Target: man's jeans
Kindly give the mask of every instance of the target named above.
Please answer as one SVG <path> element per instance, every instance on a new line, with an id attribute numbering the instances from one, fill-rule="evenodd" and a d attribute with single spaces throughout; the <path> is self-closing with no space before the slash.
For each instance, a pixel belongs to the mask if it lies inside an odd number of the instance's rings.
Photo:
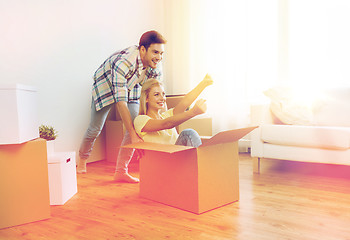
<path id="1" fill-rule="evenodd" d="M 98 111 L 96 111 L 94 103 L 92 104 L 91 111 L 91 118 L 89 126 L 86 132 L 80 147 L 79 154 L 80 158 L 85 159 L 89 158 L 95 141 L 101 132 L 104 125 L 107 117 L 110 110 L 114 104 L 107 106 L 103 108 Z M 128 165 L 134 153 L 134 149 L 128 149 L 120 148 L 117 161 L 116 167 L 116 171 L 121 173 L 125 173 L 128 169 Z M 133 121 L 138 114 L 139 110 L 139 103 L 134 102 L 127 104 L 129 110 Z M 125 145 L 131 143 L 131 139 L 128 132 L 126 131 L 121 145 Z"/>

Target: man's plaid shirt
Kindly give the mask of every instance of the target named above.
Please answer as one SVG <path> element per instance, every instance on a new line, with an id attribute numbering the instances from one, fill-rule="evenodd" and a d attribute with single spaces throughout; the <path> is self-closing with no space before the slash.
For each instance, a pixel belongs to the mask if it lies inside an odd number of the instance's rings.
<path id="1" fill-rule="evenodd" d="M 94 82 L 92 92 L 94 103 L 97 111 L 104 107 L 119 101 L 124 101 L 128 102 L 137 101 L 140 97 L 142 84 L 149 78 L 155 78 L 160 80 L 162 72 L 161 71 L 161 66 L 160 62 L 155 70 L 149 67 L 144 71 L 146 71 L 144 79 L 140 79 L 141 74 L 143 69 L 143 65 L 140 56 L 139 51 L 137 46 L 132 46 L 115 53 L 106 60 L 104 62 L 97 70 L 94 75 Z"/>

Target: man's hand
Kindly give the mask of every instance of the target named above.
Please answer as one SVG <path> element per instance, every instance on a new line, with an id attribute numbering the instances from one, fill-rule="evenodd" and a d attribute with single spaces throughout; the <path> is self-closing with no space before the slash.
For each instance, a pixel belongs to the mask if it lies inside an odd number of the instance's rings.
<path id="1" fill-rule="evenodd" d="M 202 99 L 199 99 L 195 104 L 191 110 L 192 112 L 195 116 L 198 115 L 205 113 L 207 109 L 206 100 Z"/>
<path id="2" fill-rule="evenodd" d="M 135 131 L 133 134 L 130 134 L 131 139 L 131 143 L 135 143 L 144 142 L 143 139 L 141 139 L 138 135 L 138 133 L 137 135 Z"/>
<path id="3" fill-rule="evenodd" d="M 134 143 L 144 142 L 143 139 L 140 138 L 136 132 L 133 133 L 135 134 L 130 134 L 131 138 L 131 142 Z M 144 150 L 140 149 L 135 149 L 140 160 L 142 158 L 144 154 Z"/>

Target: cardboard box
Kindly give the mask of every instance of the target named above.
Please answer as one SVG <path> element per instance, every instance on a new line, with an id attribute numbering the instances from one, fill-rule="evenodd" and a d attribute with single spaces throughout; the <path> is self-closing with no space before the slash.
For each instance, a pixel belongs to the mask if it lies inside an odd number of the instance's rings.
<path id="1" fill-rule="evenodd" d="M 198 214 L 202 213 L 239 200 L 238 140 L 254 129 L 256 127 L 245 128 L 222 132 L 215 135 L 197 148 L 181 146 L 149 143 L 143 143 L 131 144 L 123 147 L 140 149 L 144 149 L 144 155 L 140 162 L 140 196 L 152 200 Z"/>
<path id="2" fill-rule="evenodd" d="M 122 123 L 120 114 L 119 113 L 115 103 L 115 106 L 112 107 L 107 119 L 106 126 L 107 130 L 106 137 L 107 141 L 106 144 L 107 160 L 110 161 L 115 162 L 116 160 L 115 147 L 119 148 L 123 137 L 123 133 L 125 130 Z M 183 130 L 189 128 L 196 130 L 200 136 L 212 136 L 212 119 L 208 117 L 196 117 L 191 119 L 180 125 L 176 128 L 179 133 Z M 174 107 L 180 102 L 184 95 L 168 95 L 166 99 L 167 105 L 169 109 Z"/>
<path id="3" fill-rule="evenodd" d="M 48 171 L 46 141 L 42 139 L 38 139 L 21 144 L 5 145 L 0 145 L 0 228 L 4 228 L 50 218 L 50 205 L 49 194 Z"/>
<path id="4" fill-rule="evenodd" d="M 202 136 L 212 136 L 212 119 L 207 117 L 203 117 L 199 116 L 191 119 L 181 124 L 176 128 L 179 134 L 180 133 L 185 129 L 190 128 L 196 130 L 199 135 Z M 184 96 L 185 95 L 168 95 L 166 99 L 166 101 L 168 109 L 173 108 L 179 103 Z"/>
<path id="5" fill-rule="evenodd" d="M 179 104 L 180 100 L 185 96 L 183 95 L 169 95 L 167 96 L 166 97 L 166 101 L 168 108 L 169 109 L 175 107 L 178 102 Z M 114 104 L 114 105 L 111 109 L 109 114 L 107 120 L 118 121 L 122 120 L 122 119 L 119 113 L 117 108 L 117 104 Z"/>
<path id="6" fill-rule="evenodd" d="M 104 126 L 100 134 L 97 138 L 95 142 L 90 156 L 87 161 L 88 163 L 93 162 L 104 160 L 106 159 L 106 127 Z"/>
<path id="7" fill-rule="evenodd" d="M 0 123 L 0 144 L 19 144 L 39 137 L 39 133 L 38 110 L 37 91 L 34 87 L 18 84 L 9 84 L 7 85 L 0 85 L 0 110 L 1 114 Z"/>
<path id="8" fill-rule="evenodd" d="M 179 133 L 185 129 L 191 128 L 192 129 L 196 130 L 199 135 L 202 136 L 212 136 L 212 118 L 193 118 L 179 125 L 177 130 L 178 130 Z"/>
<path id="9" fill-rule="evenodd" d="M 116 162 L 116 161 L 124 134 L 125 129 L 121 120 L 119 121 L 106 121 L 106 155 L 107 161 Z M 179 132 L 187 128 L 191 128 L 197 131 L 200 136 L 212 136 L 212 118 L 201 118 L 199 119 L 191 119 L 187 121 L 179 126 Z M 202 139 L 203 143 L 207 137 L 203 137 Z M 131 161 L 135 162 L 136 158 Z"/>
<path id="10" fill-rule="evenodd" d="M 115 104 L 111 109 L 106 122 L 106 127 L 103 129 L 106 129 L 106 155 L 107 161 L 116 162 L 118 155 L 120 146 L 124 136 L 125 128 L 122 123 L 120 115 Z M 197 117 L 199 118 L 193 118 L 178 126 L 177 130 L 179 133 L 183 130 L 189 128 L 196 130 L 200 136 L 212 136 L 212 119 L 207 117 L 205 118 Z M 169 95 L 166 100 L 167 102 L 168 108 L 172 108 L 176 106 L 185 95 Z M 130 163 L 136 163 L 138 158 L 135 154 Z"/>
<path id="11" fill-rule="evenodd" d="M 77 182 L 76 169 L 75 152 L 56 152 L 48 156 L 48 169 L 49 183 L 50 201 L 50 205 L 62 205 L 68 201 L 72 197 L 77 193 Z"/>
<path id="12" fill-rule="evenodd" d="M 166 101 L 168 109 L 173 108 L 178 104 L 185 95 L 167 95 L 166 97 Z"/>
<path id="13" fill-rule="evenodd" d="M 124 136 L 124 130 L 122 121 L 121 120 L 119 121 L 107 121 L 106 124 L 106 149 L 107 161 L 113 162 L 117 162 L 116 161 L 119 151 L 120 146 Z"/>

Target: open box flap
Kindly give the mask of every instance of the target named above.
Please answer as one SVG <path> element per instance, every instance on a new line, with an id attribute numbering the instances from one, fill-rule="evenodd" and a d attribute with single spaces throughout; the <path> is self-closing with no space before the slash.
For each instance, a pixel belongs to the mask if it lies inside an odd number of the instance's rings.
<path id="1" fill-rule="evenodd" d="M 194 147 L 185 146 L 169 144 L 150 143 L 148 142 L 143 142 L 139 143 L 129 144 L 121 147 L 124 148 L 131 148 L 136 149 L 149 150 L 162 152 L 173 153 L 182 151 L 190 149 L 194 149 Z"/>
<path id="2" fill-rule="evenodd" d="M 243 137 L 256 128 L 258 127 L 256 126 L 252 127 L 238 129 L 225 131 L 219 133 L 215 135 L 200 146 L 201 147 L 212 145 L 225 143 L 229 142 L 233 142 L 237 141 Z"/>

